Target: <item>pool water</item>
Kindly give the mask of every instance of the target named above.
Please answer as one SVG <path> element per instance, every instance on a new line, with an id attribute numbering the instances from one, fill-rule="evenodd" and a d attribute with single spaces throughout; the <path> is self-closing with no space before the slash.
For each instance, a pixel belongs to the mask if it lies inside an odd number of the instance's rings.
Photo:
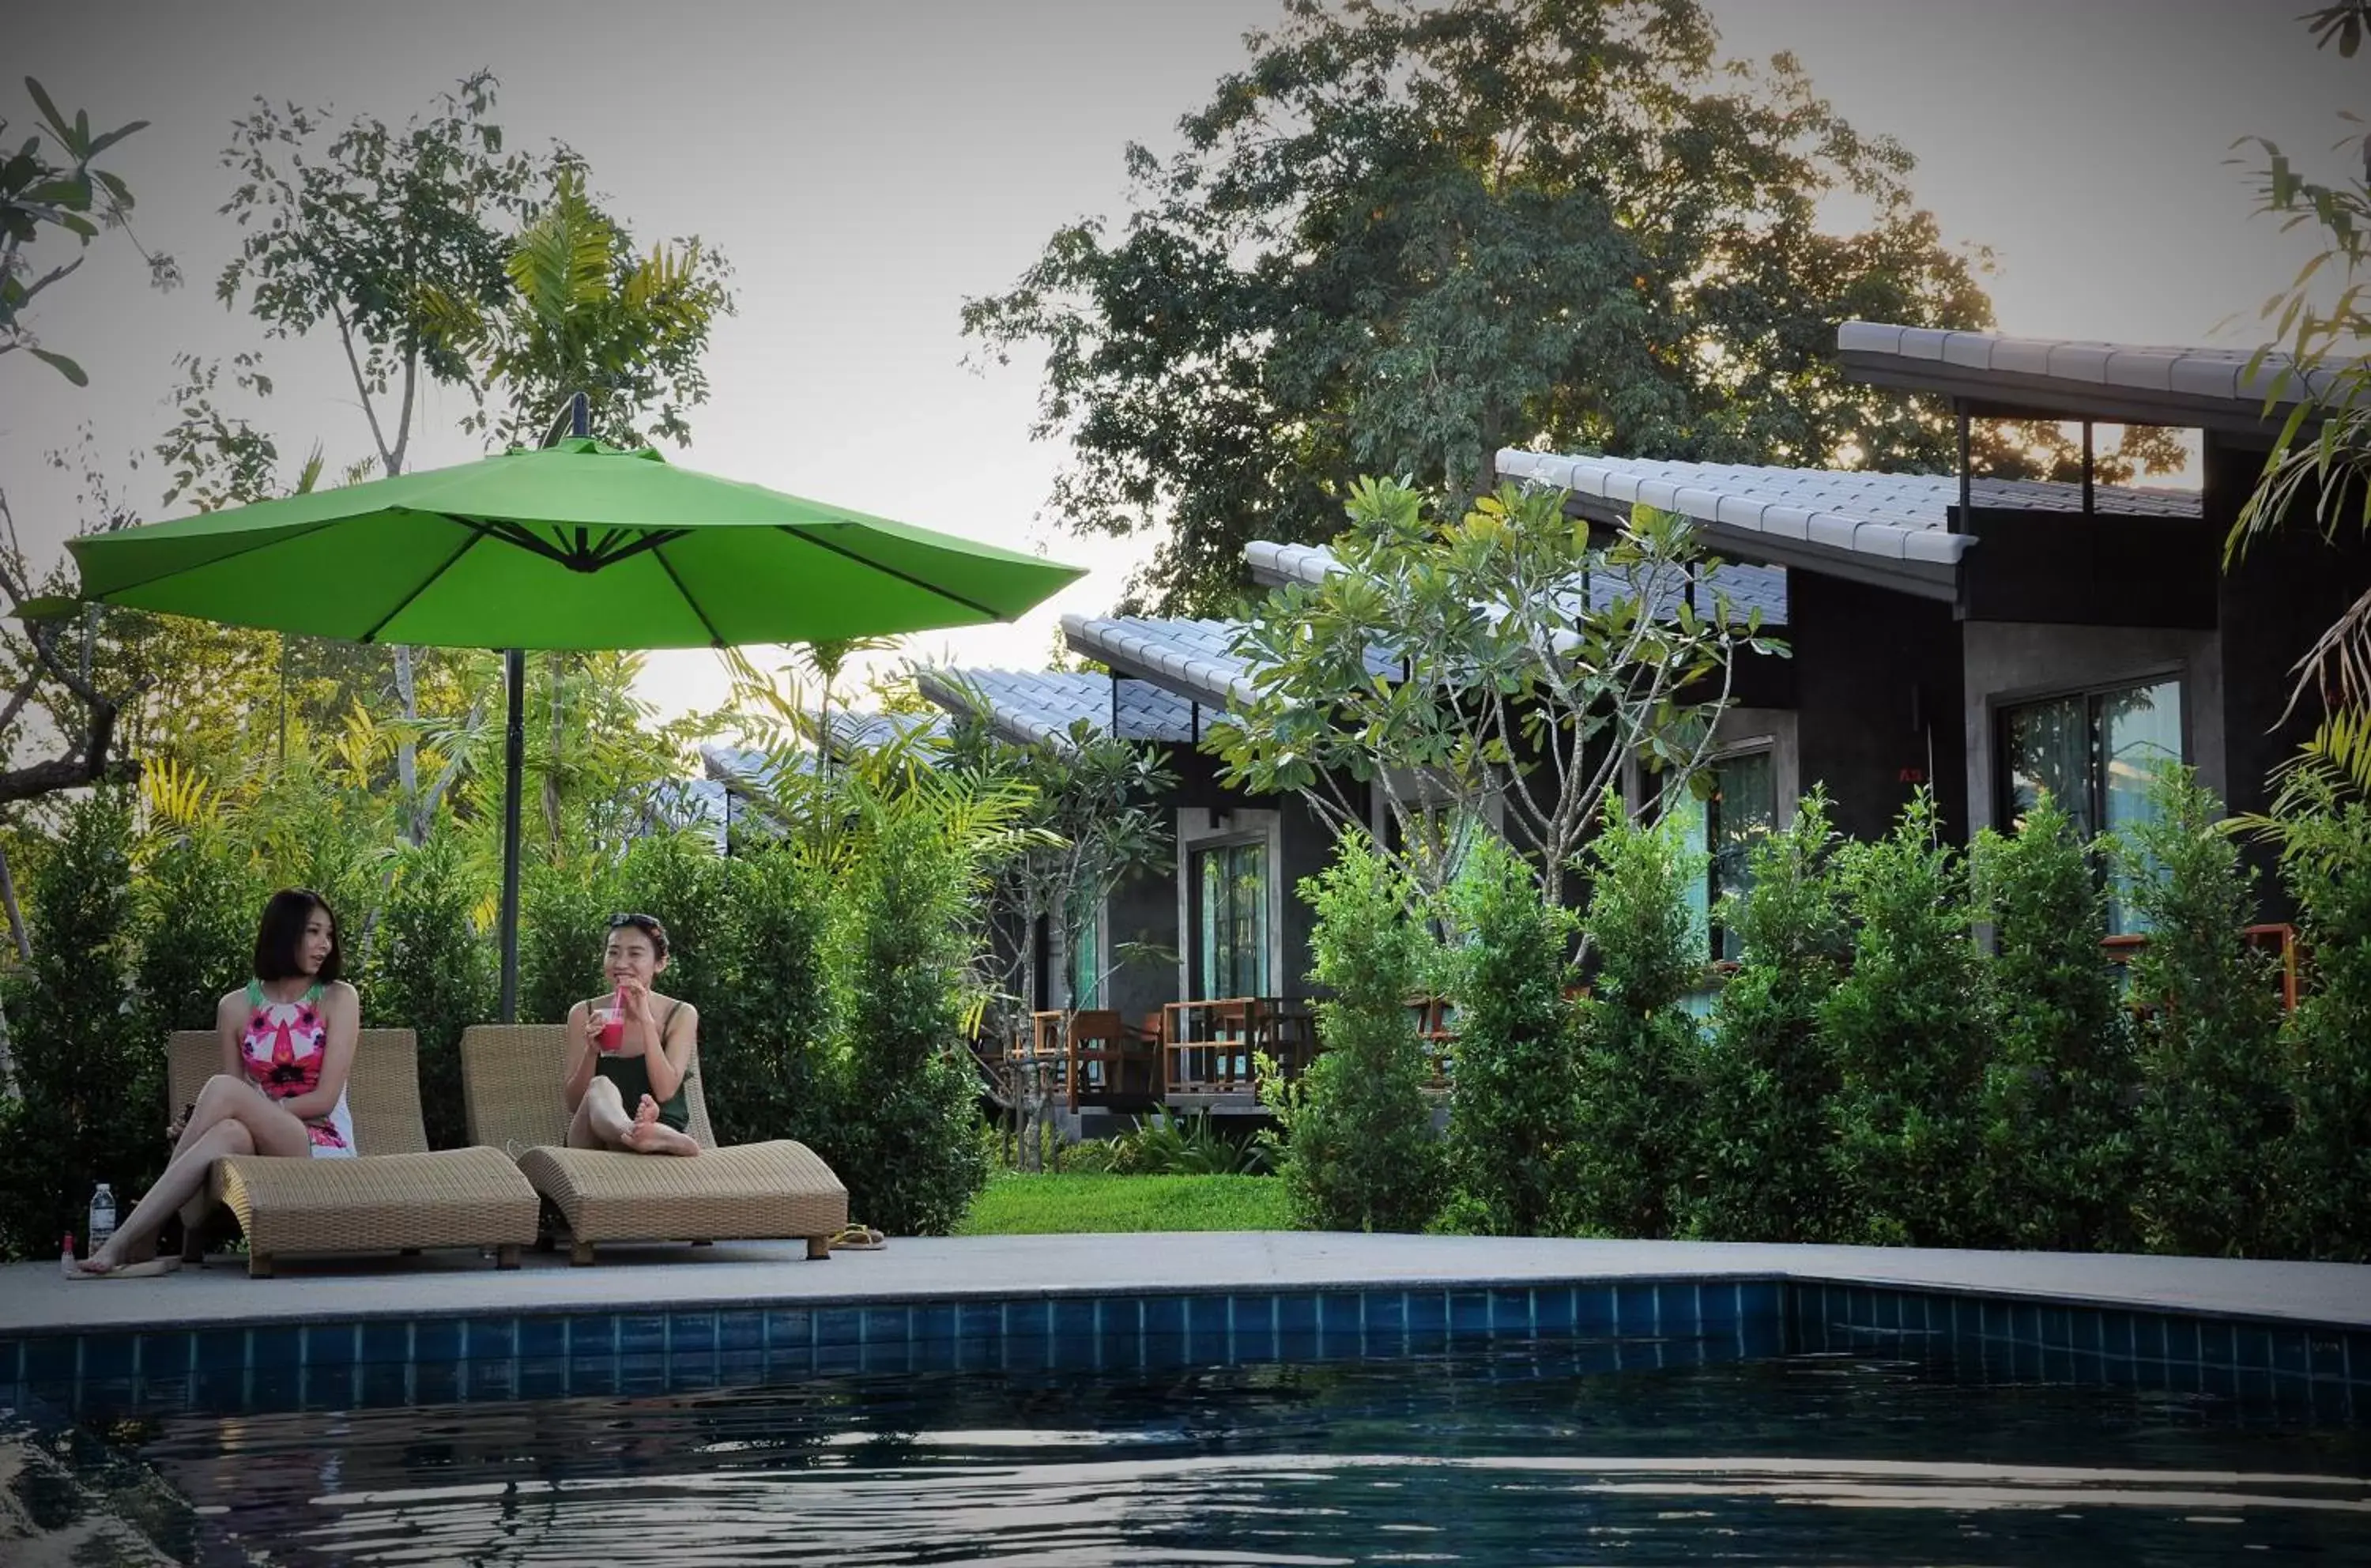
<path id="1" fill-rule="evenodd" d="M 2371 1431 L 2201 1396 L 1961 1380 L 1947 1367 L 1824 1355 L 1623 1373 L 1568 1345 L 1508 1345 L 1407 1360 L 1123 1372 L 954 1373 L 834 1378 L 721 1392 L 230 1416 L 176 1412 L 113 1433 L 196 1505 L 168 1549 L 184 1562 L 367 1564 L 1088 1563 L 2203 1563 L 2303 1553 L 2318 1562 L 2371 1562 Z"/>

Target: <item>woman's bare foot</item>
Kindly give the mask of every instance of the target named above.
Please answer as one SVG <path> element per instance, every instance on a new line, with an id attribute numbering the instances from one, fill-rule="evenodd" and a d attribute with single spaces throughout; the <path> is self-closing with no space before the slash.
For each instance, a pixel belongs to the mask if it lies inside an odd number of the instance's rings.
<path id="1" fill-rule="evenodd" d="M 658 1121 L 660 1107 L 653 1098 L 645 1093 L 637 1108 L 634 1121 L 622 1140 L 630 1150 L 645 1154 L 696 1155 L 700 1152 L 699 1143 L 686 1135 Z"/>

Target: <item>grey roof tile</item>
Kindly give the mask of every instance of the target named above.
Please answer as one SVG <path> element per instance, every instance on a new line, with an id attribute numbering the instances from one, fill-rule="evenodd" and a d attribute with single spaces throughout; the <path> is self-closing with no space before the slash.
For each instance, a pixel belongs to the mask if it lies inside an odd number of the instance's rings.
<path id="1" fill-rule="evenodd" d="M 1031 672 L 966 668 L 918 671 L 917 686 L 928 698 L 951 711 L 976 710 L 1006 737 L 1018 742 L 1064 744 L 1073 724 L 1084 720 L 1093 733 L 1134 741 L 1186 743 L 1194 737 L 1194 721 L 1189 701 L 1147 681 L 1088 672 Z M 1118 721 L 1114 729 L 1115 695 Z"/>
<path id="2" fill-rule="evenodd" d="M 1886 323 L 1848 320 L 1839 325 L 1836 341 L 1841 352 L 1895 355 L 1903 359 L 1942 362 L 2004 375 L 2045 376 L 2093 386 L 2175 394 L 2246 405 L 2251 413 L 2272 388 L 2273 377 L 2295 362 L 2283 353 L 2269 354 L 2259 383 L 2250 386 L 2243 371 L 2256 349 L 2112 343 L 2096 340 L 2025 338 L 1971 332 L 1942 333 Z M 2318 366 L 2282 390 L 2284 402 L 2326 391 L 2335 374 L 2331 366 Z"/>

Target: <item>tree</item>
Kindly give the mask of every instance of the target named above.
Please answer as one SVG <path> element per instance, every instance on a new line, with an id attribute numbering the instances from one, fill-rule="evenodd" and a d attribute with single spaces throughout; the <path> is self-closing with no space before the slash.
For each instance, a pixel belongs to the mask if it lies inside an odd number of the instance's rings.
<path id="1" fill-rule="evenodd" d="M 1827 1238 L 1835 1208 L 1829 1102 L 1837 1087 L 1834 1058 L 1821 1028 L 1823 1010 L 1841 976 L 1849 938 L 1833 865 L 1839 846 L 1824 796 L 1815 791 L 1798 802 L 1792 824 L 1753 846 L 1747 891 L 1727 895 L 1716 917 L 1741 940 L 1738 970 L 1720 989 L 1689 1078 L 1698 1100 L 1694 1120 L 1694 1182 L 1686 1205 L 1686 1228 L 1706 1239 L 1801 1243 Z"/>
<path id="2" fill-rule="evenodd" d="M 1298 1081 L 1284 1082 L 1264 1053 L 1259 1059 L 1261 1100 L 1278 1118 L 1284 1136 L 1281 1174 L 1295 1225 L 1323 1230 L 1411 1231 L 1422 1228 L 1434 1214 L 1442 1155 L 1422 1086 L 1428 1071 L 1408 1001 L 1431 966 L 1431 939 L 1422 921 L 1413 917 L 1405 879 L 1360 834 L 1341 838 L 1333 865 L 1299 889 L 1316 915 L 1311 940 L 1315 980 L 1328 994 L 1316 1003 L 1316 1026 L 1323 1050 Z"/>
<path id="3" fill-rule="evenodd" d="M 109 132 L 93 133 L 87 111 L 77 111 L 69 122 L 37 79 L 27 77 L 24 84 L 40 119 L 32 134 L 11 154 L 0 156 L 0 357 L 22 350 L 49 364 L 76 386 L 87 386 L 87 373 L 71 358 L 44 347 L 24 314 L 37 297 L 79 270 L 102 228 L 121 228 L 136 248 L 140 246 L 129 225 L 134 197 L 123 179 L 96 164 L 100 156 L 150 123 L 140 120 Z M 79 243 L 76 256 L 43 269 L 29 254 L 47 229 L 72 236 Z M 179 284 L 179 271 L 170 256 L 141 249 L 156 286 L 167 289 Z M 8 143 L 9 121 L 0 118 L 0 145 Z"/>
<path id="4" fill-rule="evenodd" d="M 1574 1009 L 1567 998 L 1574 916 L 1544 897 L 1528 865 L 1501 841 L 1487 836 L 1475 845 L 1450 891 L 1451 933 L 1441 965 L 1459 1021 L 1445 1163 L 1454 1190 L 1448 1216 L 1462 1228 L 1491 1234 L 1558 1234 L 1567 1222 L 1569 1168 L 1582 1138 Z"/>
<path id="5" fill-rule="evenodd" d="M 1823 1007 L 1824 1030 L 1838 1066 L 1838 1087 L 1830 1111 L 1837 1130 L 1834 1172 L 1851 1218 L 1839 1240 L 1943 1247 L 1968 1243 L 1976 1193 L 1978 1117 L 1991 1033 L 1982 1003 L 1963 857 L 1945 840 L 1930 793 L 1920 790 L 1886 839 L 1845 847 L 1838 872 L 1855 929 L 1851 968 Z"/>
<path id="6" fill-rule="evenodd" d="M 587 393 L 593 434 L 616 445 L 635 446 L 653 434 L 689 445 L 688 409 L 707 400 L 703 360 L 712 322 L 734 312 L 725 259 L 690 236 L 637 256 L 630 233 L 587 197 L 583 167 L 564 160 L 555 170 L 549 196 L 510 248 L 504 265 L 509 290 L 489 296 L 457 292 L 432 281 L 422 289 L 421 307 L 441 342 L 483 367 L 484 381 L 503 395 L 500 412 L 479 415 L 478 425 L 505 444 L 539 445 L 555 432 L 570 394 Z"/>
<path id="7" fill-rule="evenodd" d="M 1103 954 L 1093 940 L 1100 910 L 1126 878 L 1170 864 L 1173 842 L 1163 799 L 1176 781 L 1151 747 L 1100 734 L 1083 719 L 1058 738 L 1019 746 L 995 739 L 977 717 L 987 709 L 983 697 L 957 685 L 973 715 L 956 726 L 949 755 L 990 775 L 1012 779 L 1030 798 L 1019 823 L 1026 835 L 994 873 L 987 924 L 1004 937 L 990 945 L 994 986 L 1012 1014 L 997 1021 L 1009 1034 L 1026 1029 L 1038 990 L 1036 932 L 1041 921 L 1054 939 L 1053 951 L 1070 959 L 1073 984 L 1059 988 L 1066 1032 L 1087 1002 L 1077 990 L 1079 954 L 1087 954 L 1086 983 L 1096 990 L 1132 952 Z M 1038 1169 L 1048 1099 L 1040 1064 L 1032 1057 L 1027 1070 L 1009 1085 L 1023 1170 Z"/>
<path id="8" fill-rule="evenodd" d="M 1988 830 L 1978 836 L 1970 859 L 1978 917 L 1993 926 L 1994 953 L 1983 972 L 1995 1050 L 1984 1078 L 1983 1120 L 1988 1239 L 2053 1251 L 2115 1249 L 2128 1243 L 2134 1138 L 2127 1093 L 2136 1081 L 2130 1021 L 2101 946 L 2108 934 L 2107 898 L 2094 859 L 2063 807 L 2045 792 L 2010 837 Z"/>
<path id="9" fill-rule="evenodd" d="M 1397 481 L 1367 479 L 1350 492 L 1347 530 L 1332 546 L 1341 569 L 1318 584 L 1289 584 L 1255 608 L 1237 643 L 1251 689 L 1205 741 L 1223 759 L 1225 782 L 1258 794 L 1298 790 L 1338 834 L 1364 827 L 1370 790 L 1388 806 L 1398 846 L 1390 856 L 1429 904 L 1439 902 L 1475 822 L 1496 803 L 1512 837 L 1534 856 L 1549 899 L 1561 902 L 1565 870 L 1626 758 L 1639 757 L 1683 780 L 1700 762 L 1738 653 L 1781 651 L 1708 582 L 1688 520 L 1645 507 L 1602 549 L 1563 514 L 1561 495 L 1510 487 L 1437 518 L 1424 495 Z"/>
<path id="10" fill-rule="evenodd" d="M 1242 580 L 1244 542 L 1321 540 L 1353 476 L 1385 472 L 1448 490 L 1454 506 L 1496 489 L 1494 453 L 1509 444 L 1725 461 L 1948 468 L 1953 453 L 1945 410 L 1845 378 L 1833 352 L 1834 322 L 1848 316 L 1972 329 L 1992 320 L 1971 259 L 1947 248 L 1906 184 L 1913 159 L 1896 142 L 1860 134 L 1821 99 L 1790 55 L 1756 69 L 1722 61 L 1711 20 L 1694 0 L 1289 0 L 1281 27 L 1248 37 L 1251 60 L 1179 125 L 1185 147 L 1165 163 L 1133 144 L 1125 159 L 1142 197 L 1120 226 L 1092 218 L 1061 228 L 1008 293 L 966 301 L 962 320 L 984 359 L 1044 351 L 1037 434 L 1069 441 L 1076 459 L 1056 486 L 1051 510 L 1082 533 L 1159 535 L 1161 548 L 1135 591 L 1167 610 L 1221 611 Z M 1831 232 L 1821 218 L 1844 202 L 1869 215 L 1859 232 Z"/>
<path id="11" fill-rule="evenodd" d="M 1705 874 L 1702 858 L 1684 847 L 1678 816 L 1667 814 L 1652 824 L 1634 823 L 1610 791 L 1602 803 L 1598 830 L 1585 849 L 1591 887 L 1584 922 L 1596 960 L 1592 988 L 1579 1013 L 1579 1109 L 1569 1218 L 1583 1233 L 1636 1239 L 1673 1235 L 1690 1137 L 1685 1070 L 1697 1053 L 1697 1025 L 1682 1002 L 1704 982 L 1705 958 L 1685 894 Z"/>
<path id="12" fill-rule="evenodd" d="M 36 298 L 79 270 L 103 226 L 129 229 L 133 196 L 126 182 L 94 160 L 148 124 L 139 121 L 94 134 L 85 110 L 67 120 L 38 81 L 28 77 L 25 84 L 40 119 L 39 128 L 12 154 L 0 154 L 0 358 L 22 349 L 80 386 L 88 380 L 76 362 L 43 345 L 24 314 Z M 0 769 L 0 805 L 95 783 L 107 773 L 121 694 L 103 692 L 92 670 L 99 623 L 88 611 L 75 617 L 56 603 L 37 603 L 37 585 L 23 552 L 4 488 L 0 490 L 0 588 L 9 616 L 25 615 L 28 625 L 21 639 L 11 637 L 12 689 L 0 706 L 0 737 L 7 737 L 30 705 L 40 701 L 62 744 L 55 757 Z M 44 270 L 29 254 L 46 235 L 72 235 L 80 253 Z M 170 256 L 143 250 L 156 287 L 177 287 L 180 275 Z M 12 896 L 7 897 L 10 925 L 22 933 Z M 0 893 L 9 884 L 5 858 L 0 859 Z M 7 140 L 8 121 L 0 121 L 0 144 Z"/>

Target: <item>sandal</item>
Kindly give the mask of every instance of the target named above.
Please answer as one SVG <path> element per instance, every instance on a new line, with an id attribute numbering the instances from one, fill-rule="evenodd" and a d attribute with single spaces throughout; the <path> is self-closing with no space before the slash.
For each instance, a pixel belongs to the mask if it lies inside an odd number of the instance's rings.
<path id="1" fill-rule="evenodd" d="M 885 1249 L 888 1241 L 884 1233 L 877 1229 L 860 1225 L 850 1225 L 829 1239 L 828 1246 L 835 1251 L 877 1251 Z"/>

